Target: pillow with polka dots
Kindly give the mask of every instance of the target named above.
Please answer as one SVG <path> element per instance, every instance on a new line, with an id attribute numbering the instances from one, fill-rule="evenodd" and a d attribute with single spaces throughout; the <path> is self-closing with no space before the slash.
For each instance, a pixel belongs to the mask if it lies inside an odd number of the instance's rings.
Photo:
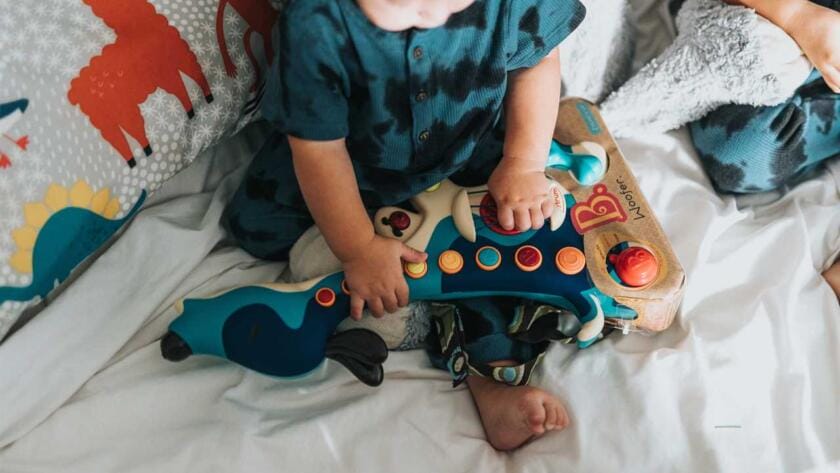
<path id="1" fill-rule="evenodd" d="M 0 197 L 0 341 L 27 307 L 32 314 L 57 286 L 64 282 L 126 223 L 161 184 L 190 163 L 200 152 L 243 127 L 256 116 L 263 89 L 261 73 L 272 63 L 272 32 L 281 0 L 44 0 L 34 1 L 0 0 Z"/>

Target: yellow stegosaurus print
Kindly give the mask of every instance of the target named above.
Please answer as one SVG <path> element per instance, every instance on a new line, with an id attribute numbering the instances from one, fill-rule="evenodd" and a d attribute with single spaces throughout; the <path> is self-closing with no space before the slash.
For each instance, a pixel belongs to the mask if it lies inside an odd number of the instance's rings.
<path id="1" fill-rule="evenodd" d="M 45 192 L 43 201 L 26 203 L 23 207 L 24 224 L 11 232 L 16 248 L 7 264 L 16 272 L 32 276 L 29 286 L 0 286 L 0 304 L 9 301 L 30 301 L 39 296 L 43 298 L 59 284 L 68 278 L 71 273 L 80 263 L 93 254 L 115 234 L 141 208 L 147 194 L 144 190 L 132 207 L 122 218 L 116 218 L 121 208 L 120 200 L 106 187 L 95 191 L 87 182 L 80 180 L 68 188 L 58 184 L 51 184 Z"/>
<path id="2" fill-rule="evenodd" d="M 15 271 L 25 274 L 31 274 L 33 270 L 32 262 L 35 245 L 40 231 L 52 215 L 66 208 L 71 207 L 86 209 L 107 219 L 113 219 L 119 211 L 120 207 L 119 199 L 111 196 L 109 188 L 103 188 L 96 192 L 86 182 L 79 180 L 69 189 L 57 184 L 53 184 L 47 189 L 43 201 L 24 204 L 23 210 L 25 225 L 12 231 L 12 237 L 17 247 L 17 251 L 10 257 L 9 264 Z"/>

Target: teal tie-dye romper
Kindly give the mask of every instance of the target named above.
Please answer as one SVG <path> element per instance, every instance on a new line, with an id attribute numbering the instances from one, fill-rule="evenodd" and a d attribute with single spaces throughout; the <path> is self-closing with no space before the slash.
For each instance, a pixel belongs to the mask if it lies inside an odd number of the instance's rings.
<path id="1" fill-rule="evenodd" d="M 388 32 L 373 25 L 352 0 L 291 0 L 285 8 L 275 33 L 278 45 L 262 105 L 262 113 L 275 127 L 275 133 L 255 158 L 226 212 L 226 225 L 240 245 L 258 258 L 286 260 L 289 248 L 313 222 L 302 197 L 295 175 L 286 135 L 319 141 L 345 138 L 364 203 L 371 212 L 384 205 L 400 203 L 447 177 L 462 185 L 485 184 L 502 155 L 504 136 L 503 104 L 511 71 L 535 66 L 579 25 L 586 11 L 577 0 L 479 0 L 437 29 Z M 487 332 L 504 331 L 508 314 L 483 324 Z M 511 344 L 498 350 L 483 350 L 491 358 L 513 354 Z M 332 184 L 324 181 L 322 189 L 328 193 Z"/>

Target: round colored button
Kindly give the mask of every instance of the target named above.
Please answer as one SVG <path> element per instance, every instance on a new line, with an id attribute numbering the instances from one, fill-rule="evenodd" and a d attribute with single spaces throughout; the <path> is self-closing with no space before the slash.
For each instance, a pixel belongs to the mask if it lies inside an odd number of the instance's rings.
<path id="1" fill-rule="evenodd" d="M 484 246 L 477 251 L 476 256 L 476 262 L 479 268 L 486 271 L 492 271 L 499 267 L 501 260 L 501 254 L 497 249 L 490 246 Z"/>
<path id="2" fill-rule="evenodd" d="M 336 299 L 335 293 L 332 289 L 326 288 L 320 288 L 316 293 L 315 298 L 318 304 L 324 307 L 331 307 L 335 303 Z"/>
<path id="3" fill-rule="evenodd" d="M 402 211 L 394 211 L 389 217 L 388 221 L 390 226 L 395 229 L 400 230 L 405 230 L 410 226 L 411 220 L 408 214 Z"/>
<path id="4" fill-rule="evenodd" d="M 561 249 L 556 253 L 555 262 L 559 271 L 567 275 L 574 275 L 580 273 L 584 268 L 586 264 L 585 256 L 582 251 L 574 247 L 566 247 Z"/>
<path id="5" fill-rule="evenodd" d="M 342 280 L 341 285 L 341 289 L 344 294 L 349 295 L 350 295 L 350 291 L 346 280 Z"/>
<path id="6" fill-rule="evenodd" d="M 426 192 L 434 192 L 438 190 L 441 186 L 441 183 L 439 182 L 426 189 Z"/>
<path id="7" fill-rule="evenodd" d="M 484 195 L 479 206 L 479 212 L 481 217 L 484 222 L 493 232 L 504 235 L 513 235 L 521 233 L 521 232 L 515 229 L 507 230 L 502 227 L 498 220 L 497 211 L 497 204 L 489 192 Z"/>
<path id="8" fill-rule="evenodd" d="M 520 270 L 528 272 L 534 271 L 540 267 L 542 263 L 542 256 L 540 251 L 536 247 L 529 245 L 525 245 L 516 250 L 515 257 L 515 263 Z"/>
<path id="9" fill-rule="evenodd" d="M 616 256 L 612 255 L 609 259 L 615 267 L 617 275 L 622 282 L 631 287 L 642 287 L 647 285 L 654 281 L 658 274 L 659 267 L 656 258 L 651 252 L 644 248 L 640 247 L 631 247 L 624 250 Z"/>
<path id="10" fill-rule="evenodd" d="M 464 264 L 464 260 L 460 253 L 454 250 L 446 250 L 439 256 L 438 265 L 442 272 L 446 274 L 455 274 L 461 271 Z"/>
<path id="11" fill-rule="evenodd" d="M 428 267 L 426 261 L 421 263 L 404 263 L 404 269 L 405 273 L 410 277 L 414 279 L 418 279 L 423 277 L 427 272 Z"/>

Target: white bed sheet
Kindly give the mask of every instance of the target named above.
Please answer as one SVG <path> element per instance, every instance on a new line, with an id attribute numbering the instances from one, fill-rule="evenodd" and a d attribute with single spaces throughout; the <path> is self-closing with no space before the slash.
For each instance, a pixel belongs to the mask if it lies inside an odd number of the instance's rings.
<path id="1" fill-rule="evenodd" d="M 219 214 L 265 130 L 254 126 L 238 138 L 211 151 L 158 194 L 127 230 L 124 236 L 46 310 L 0 347 L 0 472 L 173 472 L 177 471 L 414 472 L 587 472 L 834 471 L 840 467 L 840 305 L 818 273 L 840 250 L 840 165 L 797 187 L 777 202 L 740 210 L 733 199 L 714 194 L 682 131 L 620 143 L 687 271 L 688 285 L 681 314 L 672 328 L 659 336 L 615 336 L 586 350 L 557 346 L 549 352 L 536 382 L 562 396 L 573 415 L 570 429 L 550 434 L 510 455 L 496 452 L 487 444 L 467 390 L 452 389 L 446 373 L 431 369 L 422 351 L 393 353 L 386 364 L 386 382 L 378 389 L 363 386 L 341 367 L 329 362 L 313 376 L 297 381 L 276 381 L 216 359 L 194 357 L 178 365 L 161 360 L 157 342 L 174 315 L 170 304 L 180 297 L 279 277 L 286 265 L 260 262 L 220 242 L 224 236 L 218 224 Z"/>

